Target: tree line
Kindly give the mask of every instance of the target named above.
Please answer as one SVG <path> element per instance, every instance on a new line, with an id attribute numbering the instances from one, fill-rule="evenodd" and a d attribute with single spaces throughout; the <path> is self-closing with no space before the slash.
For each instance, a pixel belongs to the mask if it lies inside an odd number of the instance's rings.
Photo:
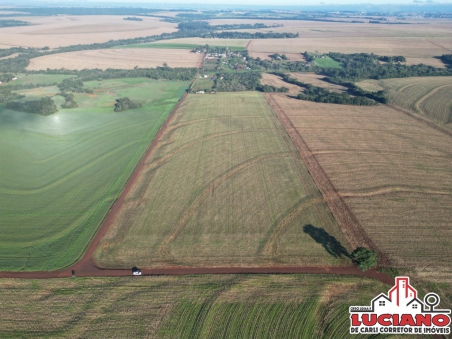
<path id="1" fill-rule="evenodd" d="M 17 101 L 8 102 L 5 106 L 9 109 L 30 113 L 38 114 L 46 116 L 57 112 L 58 111 L 57 107 L 54 102 L 50 97 L 45 97 L 38 100 L 24 101 L 21 102 Z"/>
<path id="2" fill-rule="evenodd" d="M 57 85 L 61 92 L 66 92 L 68 91 L 76 93 L 87 93 L 91 94 L 94 93 L 92 89 L 86 88 L 85 88 L 82 80 L 81 79 L 73 78 L 67 78 L 69 79 L 64 79 L 61 83 Z"/>
<path id="3" fill-rule="evenodd" d="M 0 27 L 6 27 L 23 26 L 27 26 L 31 23 L 27 22 L 18 20 L 13 20 L 11 19 L 3 20 L 4 19 L 0 20 Z"/>
<path id="4" fill-rule="evenodd" d="M 119 112 L 131 109 L 133 109 L 142 107 L 142 104 L 137 102 L 133 101 L 127 97 L 123 97 L 123 98 L 116 99 L 115 107 L 114 110 L 115 112 Z"/>
<path id="5" fill-rule="evenodd" d="M 74 94 L 72 93 L 67 93 L 63 91 L 55 95 L 59 95 L 63 97 L 64 97 L 65 101 L 62 105 L 61 103 L 61 107 L 67 109 L 79 107 L 75 100 Z"/>
<path id="6" fill-rule="evenodd" d="M 297 98 L 303 100 L 325 103 L 346 104 L 351 105 L 368 106 L 377 104 L 375 100 L 370 99 L 364 96 L 357 96 L 353 97 L 345 93 L 340 93 L 332 92 L 324 88 L 301 82 L 287 74 L 283 73 L 272 73 L 281 77 L 283 81 L 305 88 L 303 93 L 298 94 Z"/>
<path id="7" fill-rule="evenodd" d="M 443 60 L 443 63 L 450 65 L 452 65 L 452 54 L 444 54 L 440 57 L 439 57 L 442 62 Z"/>
<path id="8" fill-rule="evenodd" d="M 319 73 L 327 75 L 331 82 L 340 84 L 350 82 L 355 82 L 364 79 L 374 79 L 397 78 L 421 76 L 448 76 L 452 75 L 452 70 L 448 69 L 437 68 L 423 64 L 413 65 L 406 65 L 401 63 L 406 59 L 402 56 L 396 57 L 383 57 L 372 54 L 361 53 L 349 54 L 335 53 L 331 52 L 327 55 L 342 64 L 344 68 L 322 68 Z M 387 63 L 380 63 L 381 60 L 387 60 Z"/>

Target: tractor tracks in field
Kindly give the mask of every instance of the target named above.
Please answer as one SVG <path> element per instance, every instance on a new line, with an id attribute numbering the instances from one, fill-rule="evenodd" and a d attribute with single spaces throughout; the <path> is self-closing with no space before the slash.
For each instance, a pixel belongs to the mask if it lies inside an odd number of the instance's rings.
<path id="1" fill-rule="evenodd" d="M 71 266 L 64 269 L 51 271 L 40 271 L 0 272 L 0 278 L 31 279 L 70 278 L 73 274 L 77 277 L 116 277 L 131 276 L 131 269 L 106 269 L 98 267 L 93 261 L 92 257 L 100 242 L 123 206 L 124 201 L 135 184 L 148 159 L 153 153 L 174 117 L 175 113 L 188 95 L 184 94 L 164 123 L 133 172 L 120 195 L 112 205 L 100 227 L 88 246 L 86 251 L 81 259 Z M 379 272 L 375 270 L 362 271 L 353 266 L 343 267 L 332 266 L 334 267 L 320 266 L 316 267 L 298 266 L 260 266 L 252 267 L 244 266 L 210 267 L 188 267 L 176 266 L 153 268 L 145 268 L 141 270 L 143 275 L 181 275 L 230 274 L 322 274 L 349 275 L 365 277 L 376 279 L 391 286 L 394 284 L 394 279 L 388 275 Z M 285 153 L 283 154 L 266 154 L 239 164 L 210 184 L 192 204 L 191 206 L 197 205 L 203 201 L 211 192 L 212 185 L 218 185 L 247 167 L 265 159 L 278 156 L 291 156 Z M 300 210 L 305 207 L 303 203 L 296 207 L 292 214 L 285 217 L 276 227 L 275 232 L 266 247 L 266 251 L 275 250 L 274 243 L 285 227 Z M 180 227 L 176 227 L 168 237 L 164 249 L 182 230 L 186 220 L 191 216 L 194 210 L 189 207 L 178 223 Z"/>
<path id="2" fill-rule="evenodd" d="M 351 248 L 364 247 L 376 250 L 380 259 L 380 263 L 386 265 L 390 264 L 389 259 L 375 244 L 366 233 L 354 214 L 336 189 L 313 153 L 284 111 L 270 94 L 264 94 L 269 104 L 277 115 L 301 157 L 304 163 L 311 174 L 312 178 L 323 195 L 324 199 L 338 223 L 342 233 L 349 244 Z"/>
<path id="3" fill-rule="evenodd" d="M 264 154 L 248 160 L 237 165 L 208 184 L 208 185 L 195 199 L 185 211 L 174 226 L 168 236 L 164 239 L 159 251 L 162 256 L 168 256 L 169 252 L 168 248 L 169 244 L 177 238 L 183 230 L 190 219 L 196 212 L 205 200 L 211 195 L 213 190 L 231 178 L 239 172 L 254 164 L 266 159 L 280 157 L 286 157 L 290 155 L 286 152 L 279 154 Z"/>

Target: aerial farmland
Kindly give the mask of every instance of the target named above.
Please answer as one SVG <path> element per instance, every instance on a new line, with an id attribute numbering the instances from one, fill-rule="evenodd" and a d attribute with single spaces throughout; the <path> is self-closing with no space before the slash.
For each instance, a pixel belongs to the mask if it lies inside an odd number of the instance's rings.
<path id="1" fill-rule="evenodd" d="M 247 9 L 198 5 L 101 6 L 96 7 L 1 5 L 0 14 L 0 338 L 24 338 L 401 338 L 397 333 L 352 332 L 351 307 L 369 305 L 395 287 L 401 277 L 409 277 L 419 304 L 428 293 L 436 292 L 442 310 L 452 309 L 452 37 L 452 6 L 427 2 L 414 5 L 388 5 L 388 9 L 372 5 L 308 7 Z M 434 328 L 439 332 L 419 333 L 415 338 L 439 338 L 451 331 L 449 323 Z"/>

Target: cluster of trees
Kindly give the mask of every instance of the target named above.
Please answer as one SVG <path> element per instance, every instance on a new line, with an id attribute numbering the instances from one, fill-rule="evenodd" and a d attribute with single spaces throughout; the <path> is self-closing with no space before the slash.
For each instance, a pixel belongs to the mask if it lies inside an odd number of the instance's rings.
<path id="1" fill-rule="evenodd" d="M 25 101 L 22 102 L 18 101 L 12 101 L 7 103 L 6 106 L 9 109 L 30 113 L 38 114 L 46 116 L 46 115 L 50 115 L 58 111 L 57 107 L 54 102 L 50 97 L 44 97 L 39 100 Z"/>
<path id="2" fill-rule="evenodd" d="M 326 89 L 309 84 L 305 84 L 305 89 L 304 93 L 298 94 L 297 98 L 303 100 L 325 103 L 330 103 L 352 105 L 365 106 L 376 105 L 376 102 L 367 98 L 363 97 L 352 97 L 344 93 L 340 93 L 332 92 Z"/>
<path id="3" fill-rule="evenodd" d="M 122 98 L 116 99 L 116 101 L 114 110 L 115 112 L 119 112 L 131 109 L 142 107 L 142 104 L 131 100 L 127 97 Z"/>
<path id="4" fill-rule="evenodd" d="M 325 68 L 320 71 L 322 74 L 327 75 L 332 82 L 337 83 L 355 82 L 364 79 L 373 79 L 396 78 L 420 76 L 439 76 L 452 75 L 452 70 L 437 68 L 421 64 L 408 66 L 400 63 L 403 57 L 382 57 L 372 54 L 361 53 L 351 54 L 331 53 L 327 54 L 333 59 L 342 63 L 343 69 L 335 68 Z M 379 62 L 380 58 L 389 61 L 383 65 Z"/>
<path id="5" fill-rule="evenodd" d="M 237 31 L 230 32 L 226 32 L 211 32 L 204 34 L 199 35 L 202 38 L 209 38 L 232 39 L 273 39 L 292 38 L 296 38 L 300 35 L 297 33 L 291 33 L 283 32 L 279 33 L 275 32 L 262 33 L 258 32 L 254 33 L 244 32 L 235 32 Z"/>
<path id="6" fill-rule="evenodd" d="M 61 92 L 56 95 L 60 95 L 64 97 L 65 98 L 65 102 L 61 105 L 63 109 L 64 108 L 68 109 L 70 108 L 74 108 L 78 107 L 78 105 L 75 101 L 74 94 L 72 93 Z"/>
<path id="7" fill-rule="evenodd" d="M 376 252 L 377 251 L 367 249 L 363 247 L 358 247 L 352 252 L 350 256 L 356 266 L 363 271 L 374 268 L 377 264 L 378 260 L 378 256 Z"/>
<path id="8" fill-rule="evenodd" d="M 269 72 L 275 71 L 280 72 L 301 72 L 314 71 L 317 69 L 313 66 L 310 66 L 303 62 L 298 61 L 292 62 L 294 61 L 289 61 L 281 60 L 283 61 L 264 60 L 259 58 L 254 58 L 248 57 L 247 59 L 249 67 L 254 70 L 261 70 Z"/>
<path id="9" fill-rule="evenodd" d="M 368 106 L 377 104 L 375 101 L 364 96 L 360 96 L 352 97 L 346 93 L 340 93 L 332 92 L 324 88 L 319 87 L 301 82 L 296 79 L 291 77 L 287 74 L 281 73 L 274 73 L 282 78 L 286 82 L 294 84 L 301 87 L 305 88 L 304 93 L 300 93 L 297 97 L 298 99 L 325 103 L 346 104 L 351 105 Z"/>
<path id="10" fill-rule="evenodd" d="M 5 27 L 22 26 L 28 26 L 29 24 L 29 23 L 24 21 L 16 20 L 6 19 L 8 20 L 0 20 L 0 27 Z"/>
<path id="11" fill-rule="evenodd" d="M 379 56 L 378 59 L 380 61 L 392 63 L 398 63 L 402 62 L 405 63 L 406 61 L 405 57 L 403 56 Z"/>
<path id="12" fill-rule="evenodd" d="M 288 60 L 288 57 L 284 54 L 280 55 L 279 53 L 275 53 L 268 56 L 273 60 Z"/>
<path id="13" fill-rule="evenodd" d="M 127 17 L 122 20 L 137 21 L 143 21 L 143 19 L 135 17 Z"/>
<path id="14" fill-rule="evenodd" d="M 444 54 L 439 58 L 446 64 L 452 65 L 452 54 Z"/>
<path id="15" fill-rule="evenodd" d="M 14 93 L 12 91 L 13 89 L 4 86 L 0 86 L 0 103 L 3 103 L 8 102 L 13 100 L 17 100 L 25 97 L 25 96 L 20 94 Z"/>
<path id="16" fill-rule="evenodd" d="M 214 89 L 219 92 L 227 92 L 242 91 L 255 90 L 260 86 L 261 72 L 242 72 L 240 73 L 227 73 L 222 76 L 218 75 L 215 81 Z"/>
<path id="17" fill-rule="evenodd" d="M 85 88 L 82 80 L 81 79 L 73 78 L 67 78 L 69 79 L 64 79 L 61 83 L 57 85 L 61 92 L 66 92 L 68 91 L 78 93 L 87 93 L 92 94 L 94 90 L 87 88 Z"/>
<path id="18" fill-rule="evenodd" d="M 182 22 L 178 24 L 177 28 L 182 31 L 209 31 L 213 28 L 212 27 L 208 22 L 204 21 L 185 21 L 187 22 Z"/>
<path id="19" fill-rule="evenodd" d="M 189 81 L 193 79 L 197 73 L 198 69 L 196 68 L 186 68 L 178 67 L 174 68 L 168 67 L 157 67 L 155 68 L 137 68 L 129 70 L 113 69 L 101 70 L 101 69 L 74 71 L 68 71 L 62 70 L 61 74 L 73 74 L 78 75 L 79 79 L 83 81 L 87 81 L 103 79 L 128 78 L 145 77 L 157 80 L 176 80 Z M 48 73 L 54 73 L 56 72 L 50 71 Z"/>
<path id="20" fill-rule="evenodd" d="M 262 23 L 258 23 L 254 24 L 228 24 L 211 26 L 216 30 L 223 30 L 242 29 L 254 29 L 269 28 L 280 27 L 283 25 L 275 25 L 269 26 Z"/>
<path id="21" fill-rule="evenodd" d="M 275 92 L 282 93 L 286 93 L 290 90 L 286 87 L 280 87 L 280 88 L 270 85 L 261 85 L 257 87 L 256 90 L 263 92 L 271 92 L 269 93 Z"/>
<path id="22" fill-rule="evenodd" d="M 13 74 L 9 73 L 2 73 L 4 74 L 0 74 L 0 82 L 5 83 L 11 81 L 11 80 L 14 76 Z"/>

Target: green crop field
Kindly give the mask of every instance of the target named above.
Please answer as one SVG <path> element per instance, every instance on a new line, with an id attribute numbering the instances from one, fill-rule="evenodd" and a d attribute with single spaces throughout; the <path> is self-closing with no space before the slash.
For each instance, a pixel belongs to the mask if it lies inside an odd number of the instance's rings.
<path id="1" fill-rule="evenodd" d="M 149 159 L 112 225 L 100 244 L 94 256 L 97 264 L 103 267 L 150 267 L 172 265 L 203 266 L 228 265 L 328 265 L 351 264 L 346 255 L 348 249 L 336 222 L 283 127 L 261 93 L 255 92 L 200 94 L 190 95 L 181 105 L 153 154 Z"/>
<path id="2" fill-rule="evenodd" d="M 26 85 L 33 84 L 46 85 L 50 84 L 59 83 L 68 78 L 74 77 L 74 75 L 49 74 L 21 74 L 17 75 L 17 80 L 11 81 L 6 84 L 10 86 L 15 85 Z"/>
<path id="3" fill-rule="evenodd" d="M 342 64 L 327 56 L 322 57 L 324 58 L 318 57 L 320 58 L 314 58 L 314 59 L 316 66 L 320 67 L 329 68 L 342 68 Z"/>
<path id="4" fill-rule="evenodd" d="M 0 270 L 48 270 L 66 267 L 80 257 L 112 203 L 116 199 L 127 179 L 156 133 L 188 86 L 188 82 L 172 82 L 152 81 L 142 78 L 138 79 L 112 80 L 86 83 L 86 87 L 94 88 L 95 94 L 74 94 L 79 108 L 67 110 L 62 109 L 57 113 L 47 117 L 12 111 L 0 106 L 0 233 Z M 144 104 L 142 108 L 117 113 L 113 111 L 115 99 L 125 96 Z M 20 91 L 30 97 L 39 97 L 56 93 L 56 86 Z M 59 104 L 63 103 L 63 98 L 58 96 L 54 99 Z"/>
<path id="5" fill-rule="evenodd" d="M 199 78 L 197 79 L 196 79 L 191 88 L 192 91 L 205 91 L 206 93 L 211 91 L 213 86 L 214 86 L 214 81 L 209 78 Z"/>
<path id="6" fill-rule="evenodd" d="M 366 80 L 357 84 L 366 90 L 385 90 L 391 104 L 414 112 L 423 114 L 436 121 L 450 127 L 452 123 L 452 77 L 413 77 L 409 78 L 376 80 Z"/>
<path id="7" fill-rule="evenodd" d="M 370 305 L 370 300 L 379 294 L 388 292 L 389 287 L 377 281 L 362 278 L 315 275 L 208 275 L 202 276 L 165 277 L 87 278 L 39 280 L 0 279 L 0 316 L 2 320 L 1 338 L 90 338 L 94 337 L 113 338 L 229 338 L 233 339 L 248 338 L 291 338 L 329 338 L 334 339 L 357 338 L 349 333 L 349 306 L 360 305 Z M 445 298 L 444 287 L 435 286 L 435 291 L 441 295 L 441 308 L 450 307 L 450 298 Z M 368 336 L 360 335 L 359 338 L 388 338 L 388 335 Z"/>
<path id="8" fill-rule="evenodd" d="M 112 48 L 147 48 L 168 49 L 186 49 L 191 50 L 199 46 L 199 45 L 194 44 L 182 43 L 173 43 L 170 42 L 166 43 L 151 43 L 133 44 L 115 47 Z M 214 45 L 209 44 L 210 47 L 217 47 L 228 48 L 232 51 L 243 51 L 247 48 L 240 46 L 239 46 Z"/>

